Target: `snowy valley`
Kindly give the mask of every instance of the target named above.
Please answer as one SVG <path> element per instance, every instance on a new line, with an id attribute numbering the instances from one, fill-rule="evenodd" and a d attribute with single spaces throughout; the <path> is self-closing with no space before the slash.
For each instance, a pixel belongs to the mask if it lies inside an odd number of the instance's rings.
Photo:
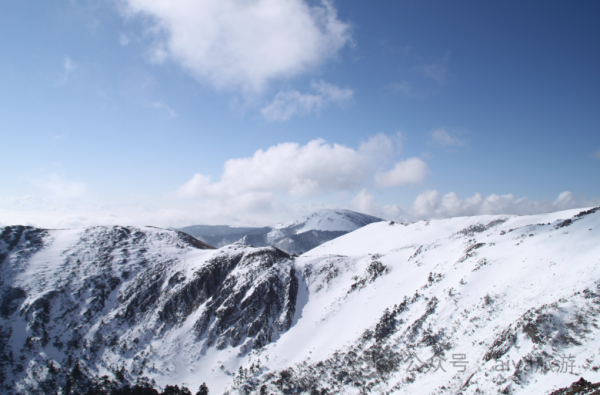
<path id="1" fill-rule="evenodd" d="M 329 229 L 346 233 L 296 257 L 274 247 L 253 247 L 240 242 L 216 249 L 182 232 L 148 227 L 95 227 L 79 229 L 49 230 L 20 226 L 0 227 L 0 374 L 2 393 L 37 394 L 66 393 L 84 393 L 88 385 L 103 376 L 124 383 L 146 377 L 159 387 L 174 383 L 195 390 L 205 381 L 212 394 L 367 394 L 548 394 L 583 377 L 590 382 L 600 382 L 600 208 L 526 216 L 474 216 L 403 224 L 383 221 L 352 229 Z M 296 228 L 300 234 L 314 229 L 309 221 L 282 225 L 278 230 Z M 73 382 L 74 368 L 83 376 Z"/>

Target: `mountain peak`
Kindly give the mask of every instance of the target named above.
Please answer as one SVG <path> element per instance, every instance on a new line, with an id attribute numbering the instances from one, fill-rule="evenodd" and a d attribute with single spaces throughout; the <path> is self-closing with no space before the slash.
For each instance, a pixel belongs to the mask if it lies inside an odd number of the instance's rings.
<path id="1" fill-rule="evenodd" d="M 370 223 L 383 221 L 382 219 L 372 216 L 344 209 L 320 209 L 300 218 L 283 223 L 275 225 L 275 229 L 296 229 L 295 234 L 303 233 L 311 230 L 324 231 L 339 231 L 350 232 L 362 227 Z"/>

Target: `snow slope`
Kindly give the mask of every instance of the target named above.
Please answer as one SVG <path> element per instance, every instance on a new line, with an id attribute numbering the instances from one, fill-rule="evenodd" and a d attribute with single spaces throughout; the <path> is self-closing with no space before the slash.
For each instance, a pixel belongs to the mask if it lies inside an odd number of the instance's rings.
<path id="1" fill-rule="evenodd" d="M 160 384 L 184 384 L 195 390 L 204 381 L 213 393 L 259 393 L 264 385 L 265 393 L 296 393 L 363 394 L 546 394 L 571 384 L 581 376 L 592 382 L 600 381 L 600 210 L 569 211 L 531 216 L 479 216 L 420 222 L 406 225 L 387 222 L 373 223 L 325 243 L 294 259 L 273 247 L 257 248 L 238 244 L 211 251 L 176 232 L 151 228 L 97 228 L 57 231 L 10 227 L 0 229 L 0 314 L 0 361 L 5 393 L 26 392 L 59 386 L 76 358 L 89 378 L 106 374 L 113 377 L 117 368 L 124 365 L 130 381 L 143 374 Z"/>

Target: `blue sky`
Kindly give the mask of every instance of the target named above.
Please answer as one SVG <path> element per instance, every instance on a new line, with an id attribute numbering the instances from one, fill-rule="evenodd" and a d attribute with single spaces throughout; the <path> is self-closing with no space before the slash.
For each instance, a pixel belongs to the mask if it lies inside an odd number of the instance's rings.
<path id="1" fill-rule="evenodd" d="M 180 226 L 201 223 L 269 224 L 321 207 L 344 207 L 400 221 L 480 214 L 522 214 L 600 204 L 600 31 L 598 2 L 521 1 L 489 2 L 398 1 L 214 0 L 118 0 L 105 2 L 89 0 L 50 0 L 42 2 L 7 0 L 0 15 L 0 107 L 2 154 L 0 158 L 0 224 L 25 223 L 43 226 L 76 226 L 111 223 Z"/>

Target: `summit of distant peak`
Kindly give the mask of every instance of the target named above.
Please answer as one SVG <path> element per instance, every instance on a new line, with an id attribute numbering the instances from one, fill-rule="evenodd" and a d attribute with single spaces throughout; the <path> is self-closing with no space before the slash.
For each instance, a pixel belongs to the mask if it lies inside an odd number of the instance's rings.
<path id="1" fill-rule="evenodd" d="M 290 229 L 294 228 L 296 234 L 302 233 L 313 230 L 322 231 L 335 231 L 350 232 L 374 222 L 384 221 L 382 219 L 372 216 L 344 209 L 320 209 L 300 218 L 276 225 L 275 229 Z"/>

